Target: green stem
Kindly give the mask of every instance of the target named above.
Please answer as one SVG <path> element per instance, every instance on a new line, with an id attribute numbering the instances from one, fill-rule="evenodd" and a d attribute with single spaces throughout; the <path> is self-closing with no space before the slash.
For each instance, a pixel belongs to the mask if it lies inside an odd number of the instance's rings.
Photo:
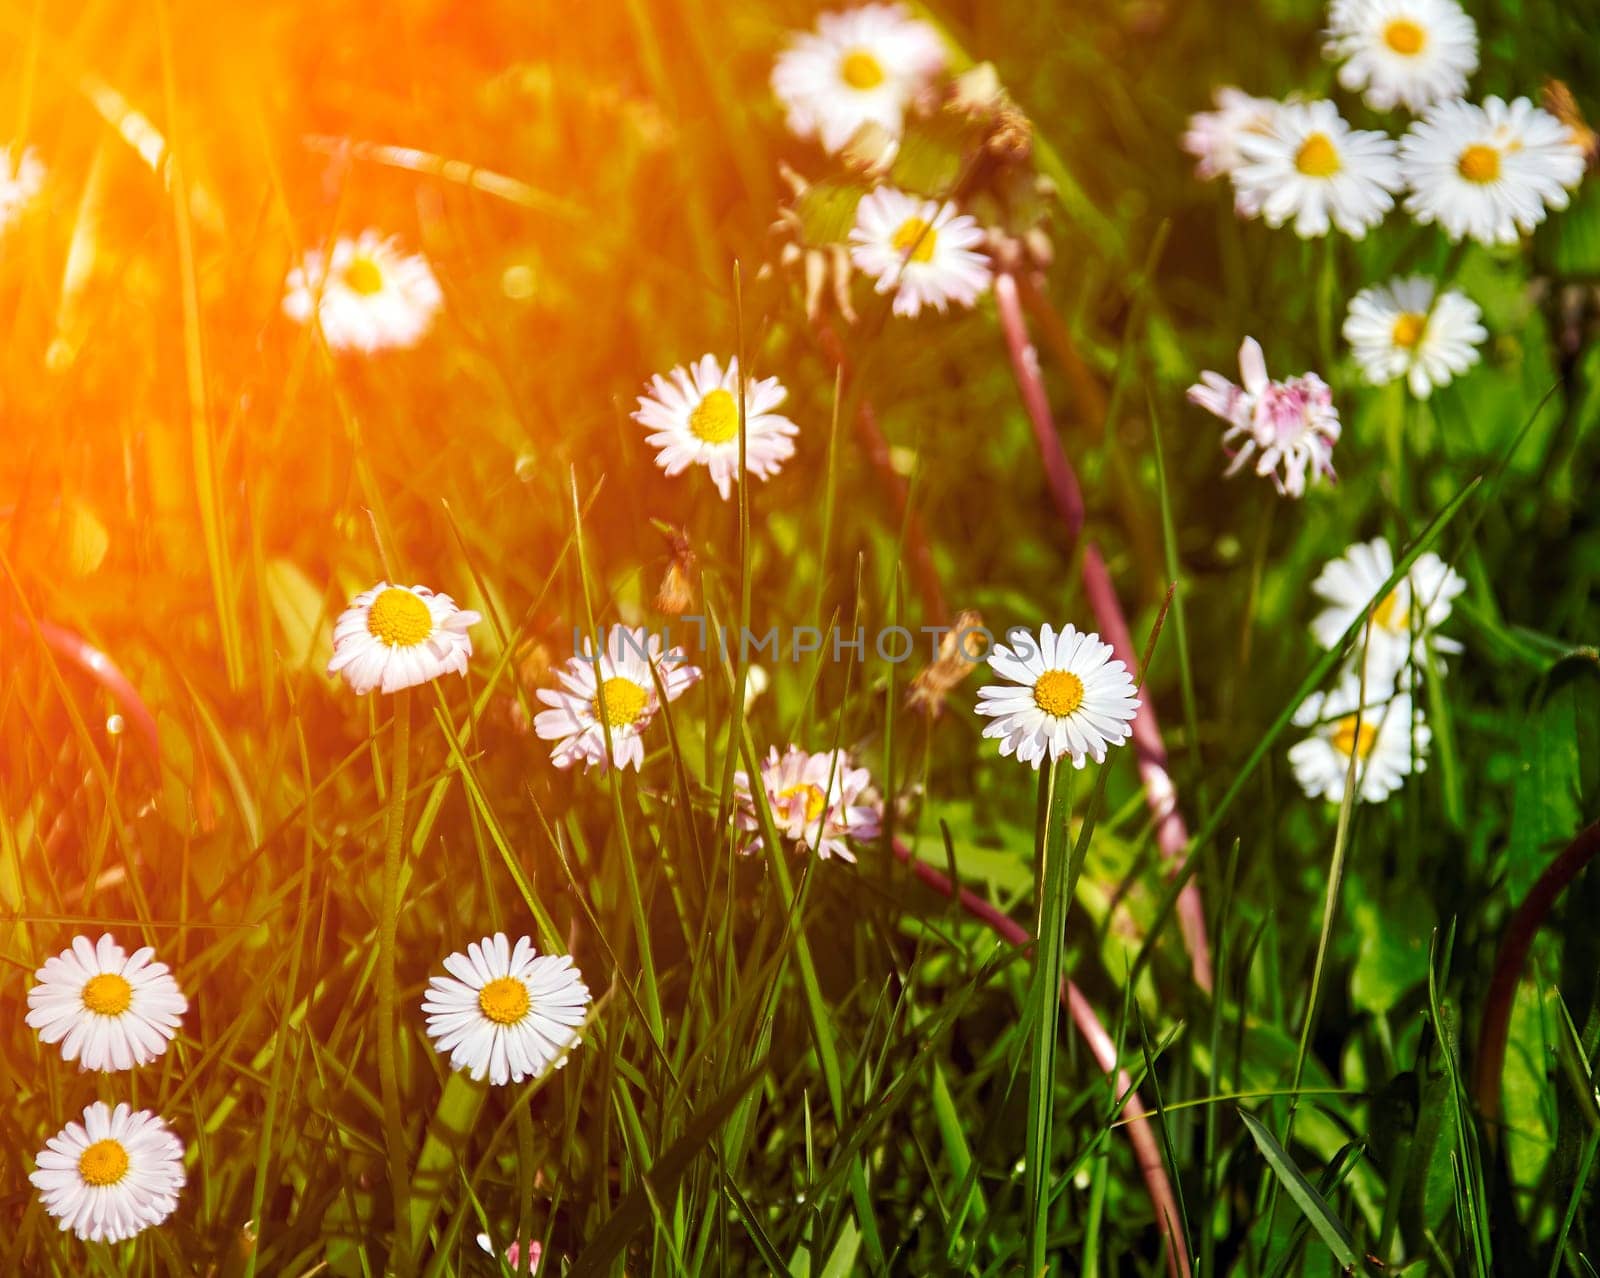
<path id="1" fill-rule="evenodd" d="M 380 1087 L 394 1211 L 394 1233 L 391 1272 L 403 1276 L 413 1271 L 410 1234 L 409 1165 L 399 1091 L 396 1022 L 396 963 L 398 919 L 400 908 L 400 879 L 404 844 L 405 802 L 409 774 L 411 691 L 403 688 L 394 698 L 394 726 L 391 782 L 388 804 L 378 939 L 377 995 L 378 1005 L 378 1058 Z"/>
<path id="2" fill-rule="evenodd" d="M 1032 1022 L 1027 1147 L 1024 1169 L 1027 1207 L 1029 1274 L 1047 1273 L 1054 1073 L 1062 966 L 1062 945 L 1068 901 L 1067 796 L 1065 792 L 1068 775 L 1065 763 L 1053 762 L 1041 772 L 1037 836 L 1038 880 L 1037 939 L 1030 1002 Z"/>

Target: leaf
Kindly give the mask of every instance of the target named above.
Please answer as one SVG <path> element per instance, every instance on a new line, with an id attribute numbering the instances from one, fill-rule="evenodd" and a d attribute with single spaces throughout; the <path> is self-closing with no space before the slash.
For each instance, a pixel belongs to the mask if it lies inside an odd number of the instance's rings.
<path id="1" fill-rule="evenodd" d="M 1436 919 L 1431 900 L 1416 886 L 1400 889 L 1391 900 L 1381 902 L 1357 897 L 1350 907 L 1351 920 L 1360 941 L 1359 958 L 1352 971 L 1350 985 L 1351 999 L 1356 1005 L 1376 1015 L 1384 1015 L 1401 1002 L 1402 998 L 1426 979 L 1429 941 Z M 1357 884 L 1351 883 L 1352 895 L 1360 890 Z"/>
<path id="2" fill-rule="evenodd" d="M 65 544 L 68 568 L 74 575 L 85 576 L 94 572 L 100 565 L 109 547 L 109 535 L 104 525 L 89 507 L 80 501 L 69 499 L 65 508 Z"/>
<path id="3" fill-rule="evenodd" d="M 331 655 L 331 638 L 324 623 L 323 593 L 296 564 L 286 558 L 274 557 L 266 562 L 263 573 L 265 591 L 281 630 L 284 644 L 280 657 L 285 665 L 293 667 L 323 666 Z"/>
<path id="4" fill-rule="evenodd" d="M 487 1093 L 486 1084 L 473 1082 L 465 1073 L 451 1072 L 447 1078 L 411 1178 L 411 1235 L 414 1246 L 425 1239 L 445 1189 L 459 1178 L 459 1166 L 464 1165 L 466 1144 L 475 1127 Z"/>
<path id="5" fill-rule="evenodd" d="M 1590 650 L 1572 654 L 1553 667 L 1527 716 L 1521 738 L 1520 766 L 1514 790 L 1513 819 L 1507 854 L 1507 888 L 1512 899 L 1520 901 L 1557 852 L 1600 810 L 1600 656 Z"/>
<path id="6" fill-rule="evenodd" d="M 659 1202 L 671 1199 L 678 1184 L 696 1157 L 705 1150 L 730 1115 L 765 1072 L 765 1062 L 745 1074 L 689 1122 L 682 1136 L 667 1149 L 598 1229 L 569 1271 L 569 1278 L 605 1275 L 632 1238 L 651 1219 L 650 1198 L 653 1194 Z"/>
<path id="7" fill-rule="evenodd" d="M 1240 1110 L 1240 1116 L 1265 1159 L 1284 1188 L 1302 1211 L 1340 1263 L 1352 1270 L 1360 1264 L 1360 1257 L 1351 1233 L 1295 1165 L 1268 1129 L 1250 1113 Z"/>

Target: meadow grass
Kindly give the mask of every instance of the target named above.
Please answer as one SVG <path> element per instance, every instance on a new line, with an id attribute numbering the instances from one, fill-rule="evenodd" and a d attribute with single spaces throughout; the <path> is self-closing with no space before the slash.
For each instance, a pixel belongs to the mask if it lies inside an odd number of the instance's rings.
<path id="1" fill-rule="evenodd" d="M 990 61 L 1029 126 L 1019 162 L 986 159 L 964 125 L 911 131 L 899 178 L 1053 245 L 971 311 L 903 320 L 857 279 L 854 323 L 830 306 L 807 318 L 803 249 L 841 238 L 863 183 L 786 134 L 766 74 L 808 5 L 649 0 L 578 8 L 541 3 L 219 6 L 85 2 L 0 6 L 8 109 L 51 169 L 40 203 L 0 245 L 0 1079 L 0 1275 L 444 1275 L 512 1272 L 474 1240 L 537 1239 L 551 1274 L 1594 1274 L 1600 994 L 1594 823 L 1600 816 L 1599 183 L 1517 248 L 1459 248 L 1396 215 L 1365 241 L 1307 242 L 1234 217 L 1226 190 L 1197 183 L 1176 139 L 1219 82 L 1275 95 L 1334 93 L 1316 5 L 937 3 L 918 10 L 949 40 L 957 68 Z M 1380 533 L 1397 549 L 1388 589 L 1431 552 L 1466 579 L 1446 630 L 1465 650 L 1415 672 L 1434 741 L 1428 765 L 1383 804 L 1306 799 L 1286 762 L 1297 711 L 1371 635 L 1365 614 L 1327 651 L 1309 633 L 1320 566 Z M 1083 770 L 999 758 L 959 668 L 935 714 L 909 694 L 959 608 L 994 628 L 1119 624 L 1179 807 L 1159 809 L 1143 745 Z M 574 957 L 595 999 L 564 1067 L 500 1088 L 452 1072 L 424 1034 L 422 994 L 446 955 L 499 930 Z M 171 964 L 191 1006 L 168 1053 L 128 1074 L 82 1073 L 23 1023 L 33 971 L 77 935 L 107 931 Z M 172 1219 L 114 1247 L 59 1233 L 27 1179 L 43 1141 L 97 1099 L 156 1111 L 186 1142 L 187 1187 Z M 620 624 L 669 625 L 704 677 L 660 712 L 640 770 L 557 770 L 531 722 L 575 636 Z M 700 469 L 666 479 L 629 414 L 648 376 L 712 352 L 786 384 L 799 450 L 778 476 L 721 500 Z M 1319 369 L 1344 415 L 1337 483 L 1290 502 L 1250 473 L 1224 479 L 1219 425 L 1183 395 L 1253 332 L 1278 372 Z M 280 313 L 285 270 L 304 252 L 375 225 L 429 257 L 445 292 L 440 320 L 416 350 L 352 357 Z M 1365 384 L 1337 332 L 1355 289 L 1415 270 L 1469 291 L 1491 334 L 1480 365 L 1424 401 Z M 359 699 L 326 674 L 335 617 L 376 580 L 425 583 L 481 613 L 468 676 Z M 763 797 L 738 829 L 736 778 L 788 744 L 849 752 L 885 796 L 882 831 L 849 862 L 796 854 Z M 1600 10 L 1484 0 L 1475 97 L 1566 80 L 1595 119 Z M 670 568 L 713 637 L 657 605 Z M 916 636 L 911 661 L 888 660 L 873 638 L 898 625 Z M 716 646 L 721 629 L 780 634 L 780 650 Z"/>

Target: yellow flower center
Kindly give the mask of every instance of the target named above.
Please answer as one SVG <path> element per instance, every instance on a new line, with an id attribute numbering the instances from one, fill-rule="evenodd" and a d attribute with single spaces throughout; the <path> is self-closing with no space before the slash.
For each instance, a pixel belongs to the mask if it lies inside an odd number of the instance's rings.
<path id="1" fill-rule="evenodd" d="M 905 220 L 896 230 L 891 241 L 893 248 L 903 255 L 909 252 L 911 262 L 926 263 L 932 259 L 937 241 L 937 232 L 929 223 L 918 217 L 912 217 Z"/>
<path id="2" fill-rule="evenodd" d="M 1329 137 L 1325 133 L 1317 132 L 1309 135 L 1300 146 L 1295 159 L 1297 170 L 1306 176 L 1324 178 L 1337 174 L 1343 166 L 1338 151 Z"/>
<path id="3" fill-rule="evenodd" d="M 1422 51 L 1426 43 L 1426 33 L 1420 25 L 1410 19 L 1398 18 L 1388 23 L 1383 32 L 1384 41 L 1391 50 L 1405 56 L 1415 56 Z"/>
<path id="4" fill-rule="evenodd" d="M 121 1143 L 113 1139 L 103 1139 L 88 1146 L 80 1156 L 78 1167 L 81 1179 L 90 1186 L 101 1187 L 113 1185 L 121 1181 L 128 1171 L 129 1163 L 127 1152 Z"/>
<path id="5" fill-rule="evenodd" d="M 123 976 L 112 973 L 103 973 L 90 978 L 84 985 L 81 996 L 84 1007 L 91 1012 L 106 1016 L 119 1016 L 131 1006 L 132 986 Z"/>
<path id="6" fill-rule="evenodd" d="M 342 281 L 349 290 L 363 296 L 369 296 L 382 291 L 385 286 L 385 279 L 381 269 L 370 257 L 358 256 L 351 260 L 345 268 Z"/>
<path id="7" fill-rule="evenodd" d="M 733 395 L 725 389 L 717 388 L 708 393 L 690 414 L 689 429 L 698 439 L 711 444 L 725 443 L 735 438 L 738 432 L 738 405 Z"/>
<path id="8" fill-rule="evenodd" d="M 530 1004 L 527 988 L 520 980 L 510 977 L 502 977 L 490 981 L 480 989 L 478 1001 L 481 1012 L 488 1020 L 501 1025 L 516 1024 L 527 1014 Z"/>
<path id="9" fill-rule="evenodd" d="M 839 73 L 844 82 L 856 90 L 870 90 L 882 84 L 886 77 L 883 67 L 875 56 L 866 50 L 857 48 L 849 51 L 840 62 Z"/>
<path id="10" fill-rule="evenodd" d="M 593 702 L 595 718 L 603 718 L 613 728 L 632 725 L 638 720 L 646 705 L 648 697 L 647 692 L 632 680 L 621 676 L 613 676 L 604 681 Z M 601 705 L 601 693 L 604 698 L 604 709 Z"/>
<path id="11" fill-rule="evenodd" d="M 388 587 L 370 605 L 367 623 L 369 632 L 376 638 L 392 647 L 413 647 L 422 643 L 433 631 L 433 619 L 430 610 L 423 600 L 411 591 L 400 587 Z"/>
<path id="12" fill-rule="evenodd" d="M 1501 163 L 1500 153 L 1495 147 L 1481 143 L 1468 146 L 1461 153 L 1458 160 L 1458 171 L 1463 178 L 1472 182 L 1483 184 L 1495 181 L 1500 177 Z"/>
<path id="13" fill-rule="evenodd" d="M 1060 719 L 1069 716 L 1081 706 L 1084 698 L 1084 687 L 1081 679 L 1075 674 L 1068 671 L 1050 670 L 1041 675 L 1034 685 L 1033 698 L 1039 709 Z"/>
<path id="14" fill-rule="evenodd" d="M 1409 611 L 1400 598 L 1398 586 L 1383 599 L 1373 613 L 1374 624 L 1392 634 L 1404 634 L 1408 628 Z"/>
<path id="15" fill-rule="evenodd" d="M 1357 728 L 1357 717 L 1353 714 L 1340 719 L 1332 734 L 1332 742 L 1336 749 L 1347 757 L 1354 753 L 1364 762 L 1371 753 L 1377 741 L 1377 728 L 1365 718 Z"/>
<path id="16" fill-rule="evenodd" d="M 777 796 L 780 802 L 785 804 L 798 796 L 804 795 L 805 807 L 805 820 L 809 823 L 817 821 L 827 806 L 825 793 L 813 783 L 801 783 L 781 790 Z"/>
<path id="17" fill-rule="evenodd" d="M 1405 312 L 1396 318 L 1392 331 L 1392 340 L 1396 346 L 1406 349 L 1414 349 L 1420 342 L 1423 336 L 1426 324 L 1426 316 L 1415 312 Z"/>

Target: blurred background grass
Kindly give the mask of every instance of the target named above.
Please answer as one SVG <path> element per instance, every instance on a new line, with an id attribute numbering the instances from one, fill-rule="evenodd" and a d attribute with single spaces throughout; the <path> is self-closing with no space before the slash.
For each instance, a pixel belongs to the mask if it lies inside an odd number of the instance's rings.
<path id="1" fill-rule="evenodd" d="M 605 998 L 593 1042 L 543 1089 L 489 1098 L 443 1079 L 411 1020 L 406 1065 L 416 1150 L 429 1120 L 477 1122 L 430 1145 L 444 1203 L 428 1252 L 454 1273 L 482 1219 L 504 1241 L 520 1219 L 568 1260 L 632 1222 L 633 1272 L 833 1271 L 1004 1272 L 1015 1262 L 1023 1099 L 1011 1071 L 1027 970 L 878 854 L 803 887 L 851 1100 L 835 1114 L 793 986 L 794 941 L 759 862 L 723 866 L 711 824 L 729 696 L 712 678 L 676 718 L 693 789 L 685 803 L 662 760 L 633 786 L 618 830 L 603 782 L 555 773 L 520 710 L 583 616 L 569 487 L 575 476 L 600 619 L 643 618 L 670 551 L 653 520 L 688 529 L 716 607 L 734 609 L 741 571 L 735 512 L 694 475 L 664 480 L 627 413 L 648 374 L 738 344 L 735 262 L 753 366 L 783 377 L 801 433 L 797 460 L 751 493 L 753 621 L 767 625 L 935 621 L 895 571 L 902 521 L 848 426 L 868 394 L 928 530 L 948 600 L 1005 625 L 1087 618 L 990 311 L 884 327 L 873 312 L 845 340 L 856 371 L 830 466 L 834 371 L 778 254 L 779 162 L 820 179 L 821 158 L 786 136 L 765 79 L 786 31 L 812 22 L 812 6 L 651 0 L 606 4 L 24 4 L 0 4 L 0 107 L 51 170 L 38 207 L 0 242 L 0 680 L 0 1066 L 16 1090 L 0 1121 L 0 1270 L 20 1272 L 381 1272 L 388 1210 L 367 1016 L 387 706 L 356 702 L 323 676 L 331 617 L 378 576 L 422 581 L 486 612 L 473 679 L 421 719 L 413 883 L 401 930 L 404 1009 L 443 955 L 501 922 L 532 931 L 528 892 Z M 1302 1106 L 1293 1153 L 1309 1168 L 1367 1148 L 1329 1200 L 1369 1239 L 1399 1230 L 1408 1258 L 1469 1254 L 1450 1158 L 1461 1139 L 1439 1060 L 1473 1016 L 1506 917 L 1558 845 L 1595 814 L 1597 740 L 1593 656 L 1562 657 L 1599 635 L 1595 319 L 1600 220 L 1594 183 L 1522 253 L 1468 252 L 1458 269 L 1493 334 L 1483 367 L 1404 419 L 1399 394 L 1364 389 L 1330 337 L 1355 287 L 1450 259 L 1438 235 L 1392 221 L 1366 244 L 1309 245 L 1234 221 L 1224 191 L 1194 183 L 1175 139 L 1218 82 L 1269 95 L 1330 91 L 1315 5 L 1039 4 L 1002 0 L 928 10 L 971 58 L 989 61 L 1032 120 L 1054 262 L 1042 282 L 1085 379 L 1042 344 L 1054 407 L 1138 640 L 1181 575 L 1197 714 L 1190 732 L 1170 634 L 1149 676 L 1195 825 L 1312 663 L 1310 577 L 1355 538 L 1406 539 L 1503 451 L 1547 391 L 1552 399 L 1488 499 L 1440 543 L 1471 583 L 1454 625 L 1470 651 L 1438 692 L 1440 756 L 1385 809 L 1362 811 L 1307 1086 L 1350 1091 Z M 1201 875 L 1227 960 L 1215 1004 L 1189 988 L 1175 935 L 1133 990 L 1124 979 L 1161 892 L 1131 765 L 1115 772 L 1074 915 L 1074 975 L 1133 1046 L 1146 1019 L 1165 1103 L 1289 1085 L 1325 883 L 1332 814 L 1296 795 L 1278 749 L 1210 849 Z M 920 854 L 944 867 L 943 822 L 964 880 L 1029 915 L 1033 779 L 989 759 L 965 704 L 933 728 L 894 711 L 906 672 L 868 662 L 782 667 L 752 714 L 755 743 L 852 744 L 896 794 Z M 1592 1138 L 1574 1069 L 1595 1059 L 1598 884 L 1581 879 L 1517 1006 L 1506 1119 L 1528 1143 L 1494 1140 L 1475 1188 L 1492 1207 L 1504 1273 L 1542 1272 Z M 20 1024 L 28 972 L 92 919 L 156 944 L 192 996 L 179 1049 L 129 1081 L 86 1078 L 55 1061 Z M 191 1142 L 191 1185 L 174 1226 L 114 1254 L 56 1237 L 25 1184 L 31 1152 L 90 1097 L 124 1098 L 123 1082 Z M 1274 372 L 1321 368 L 1345 411 L 1340 488 L 1285 508 L 1260 483 L 1221 480 L 1215 429 L 1181 402 L 1199 367 L 1227 369 L 1244 333 L 1263 337 Z M 370 225 L 428 255 L 447 295 L 439 327 L 416 352 L 336 359 L 279 313 L 283 275 L 302 249 Z M 1160 1244 L 1094 1062 L 1063 1034 L 1052 1234 L 1063 1271 L 1156 1272 Z M 1328 1268 L 1231 1117 L 1199 1106 L 1170 1114 L 1174 1175 L 1207 1267 L 1248 1274 Z M 1566 79 L 1595 118 L 1597 7 L 1474 4 L 1484 47 L 1474 97 Z M 623 846 L 642 864 L 670 1026 L 657 1056 L 632 1009 Z M 640 1174 L 732 1094 L 736 1117 L 672 1199 L 642 1199 Z M 110 654 L 156 717 L 160 767 L 121 707 L 65 655 L 75 634 Z M 395 168 L 360 144 L 405 146 L 522 184 Z M 1432 928 L 1456 923 L 1442 1010 L 1426 994 Z M 846 1189 L 856 1154 L 871 1176 L 871 1221 Z M 1577 1023 L 1577 1049 L 1562 1046 L 1556 990 Z M 1154 463 L 1159 423 L 1171 498 L 1164 511 Z M 820 493 L 838 489 L 827 559 Z"/>

